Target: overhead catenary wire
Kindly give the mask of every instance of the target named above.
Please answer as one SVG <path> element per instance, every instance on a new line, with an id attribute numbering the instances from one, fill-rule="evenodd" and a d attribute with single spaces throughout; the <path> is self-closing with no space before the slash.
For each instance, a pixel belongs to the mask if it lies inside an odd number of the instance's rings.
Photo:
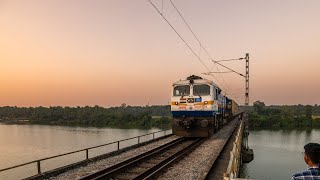
<path id="1" fill-rule="evenodd" d="M 193 49 L 191 47 L 184 39 L 179 33 L 168 20 L 163 14 L 164 13 L 161 13 L 157 7 L 153 4 L 151 0 L 148 0 L 150 3 L 154 8 L 162 17 L 167 23 L 174 31 L 185 44 L 189 49 L 197 58 L 201 63 L 207 70 L 207 71 L 211 71 L 210 70 L 207 66 L 201 59 L 201 57 L 197 55 Z M 214 75 L 213 77 L 219 82 L 219 81 Z"/>
<path id="2" fill-rule="evenodd" d="M 226 71 L 218 72 L 210 71 L 212 72 L 203 73 L 201 74 L 210 75 L 208 74 L 219 73 L 231 73 L 233 71 Z"/>
<path id="3" fill-rule="evenodd" d="M 189 25 L 178 9 L 175 5 L 172 0 L 170 0 L 171 3 L 182 19 L 190 31 L 199 43 L 200 45 L 204 50 L 210 59 L 215 63 L 219 64 L 219 65 L 229 69 L 230 70 L 238 74 L 242 74 L 241 73 L 237 73 L 237 72 L 217 62 L 224 61 L 238 60 L 242 60 L 246 58 L 238 58 L 234 59 L 222 60 L 217 61 L 213 60 L 213 59 L 206 49 L 201 42 L 194 32 Z"/>
<path id="4" fill-rule="evenodd" d="M 185 44 L 189 49 L 197 58 L 201 63 L 207 70 L 209 72 L 210 72 L 209 68 L 206 65 L 202 60 L 200 55 L 201 51 L 201 47 L 202 48 L 210 59 L 214 64 L 213 64 L 216 68 L 218 71 L 218 72 L 227 87 L 227 84 L 224 78 L 221 73 L 221 72 L 216 64 L 217 64 L 243 77 L 245 77 L 244 75 L 224 65 L 219 62 L 223 61 L 240 60 L 244 59 L 245 58 L 240 58 L 227 60 L 215 61 L 210 55 L 199 39 L 195 34 L 194 32 L 188 24 L 185 19 L 172 1 L 173 0 L 170 0 L 171 3 L 182 19 L 186 25 L 198 42 L 200 46 L 199 55 L 198 55 L 184 39 L 182 36 L 174 27 L 168 20 L 164 15 L 162 9 L 162 12 L 157 8 L 151 0 L 148 0 L 149 2 L 154 8 L 162 17 L 167 23 L 175 32 L 179 37 Z M 214 73 L 209 73 L 212 77 L 223 86 L 226 91 L 227 91 L 227 89 L 224 85 L 224 84 L 219 81 L 213 74 Z"/>
<path id="5" fill-rule="evenodd" d="M 232 59 L 220 60 L 214 61 L 217 62 L 230 61 L 243 60 L 245 60 L 245 58 L 235 58 L 237 59 Z"/>
<path id="6" fill-rule="evenodd" d="M 179 15 L 184 22 L 185 24 L 193 35 L 200 45 L 200 51 L 202 47 L 203 51 L 204 50 L 207 55 L 211 60 L 211 61 L 215 63 L 214 66 L 216 63 L 219 64 L 221 67 L 221 64 L 217 63 L 218 62 L 213 60 L 213 59 L 206 49 L 203 45 L 199 38 L 197 36 L 192 29 L 176 6 L 173 2 L 172 0 L 170 0 L 170 1 L 172 5 Z M 221 83 L 224 87 L 226 91 L 230 91 L 230 89 L 223 76 L 219 73 L 220 71 L 218 67 L 216 66 L 215 66 L 218 71 L 219 74 L 221 78 L 225 85 L 225 86 Z M 232 72 L 235 72 L 233 69 Z M 230 68 L 229 69 L 230 71 Z M 226 86 L 228 87 L 225 87 Z"/>
<path id="7" fill-rule="evenodd" d="M 246 76 L 242 74 L 226 66 L 222 64 L 217 61 L 211 60 L 215 63 L 218 64 L 223 67 L 239 75 L 243 77 L 244 77 Z"/>
<path id="8" fill-rule="evenodd" d="M 229 91 L 231 91 L 227 83 L 221 73 L 221 72 L 217 66 L 215 66 L 220 76 L 226 85 L 229 89 Z"/>

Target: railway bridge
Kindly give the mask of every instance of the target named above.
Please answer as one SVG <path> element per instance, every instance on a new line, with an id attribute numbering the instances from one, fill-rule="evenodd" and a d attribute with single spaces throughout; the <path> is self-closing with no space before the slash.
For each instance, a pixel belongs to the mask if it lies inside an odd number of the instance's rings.
<path id="1" fill-rule="evenodd" d="M 171 130 L 161 131 L 101 145 L 59 155 L 37 160 L 0 170 L 0 177 L 4 177 L 12 175 L 19 179 L 80 179 L 84 180 L 89 179 L 224 179 L 226 180 L 239 178 L 239 170 L 242 163 L 250 162 L 253 158 L 253 152 L 248 147 L 246 140 L 248 136 L 246 125 L 246 116 L 242 113 L 209 138 L 183 138 L 173 135 Z M 81 161 L 58 167 L 54 167 L 54 160 L 58 158 L 66 159 L 66 157 L 77 153 L 83 156 Z M 116 150 L 96 156 L 92 153 L 97 149 L 108 146 L 114 146 Z M 30 174 L 31 169 L 19 175 L 14 173 L 17 168 L 21 169 L 27 166 L 36 171 Z M 137 141 L 134 145 L 123 147 L 122 144 L 125 141 Z M 48 164 L 52 166 L 48 169 Z"/>

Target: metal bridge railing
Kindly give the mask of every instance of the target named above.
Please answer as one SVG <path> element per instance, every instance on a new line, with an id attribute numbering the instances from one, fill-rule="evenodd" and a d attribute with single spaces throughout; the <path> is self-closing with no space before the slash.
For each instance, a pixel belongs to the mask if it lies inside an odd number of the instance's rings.
<path id="1" fill-rule="evenodd" d="M 236 136 L 236 139 L 233 145 L 233 148 L 230 153 L 230 158 L 226 173 L 224 173 L 224 180 L 228 180 L 237 178 L 239 174 L 239 169 L 241 162 L 241 158 L 242 142 L 243 138 L 244 122 L 245 121 L 241 120 L 241 123 Z"/>
<path id="2" fill-rule="evenodd" d="M 82 149 L 66 153 L 53 156 L 36 160 L 21 164 L 6 168 L 2 169 L 0 169 L 0 173 L 6 171 L 7 171 L 32 164 L 36 164 L 37 174 L 41 174 L 42 172 L 41 166 L 41 162 L 51 159 L 52 159 L 73 154 L 81 152 L 85 152 L 85 160 L 88 160 L 89 158 L 89 150 L 92 150 L 100 147 L 112 145 L 117 145 L 117 149 L 115 151 L 122 149 L 123 148 L 120 148 L 121 143 L 127 141 L 135 139 L 137 139 L 136 144 L 132 144 L 134 145 L 142 143 L 141 140 L 141 138 L 147 136 L 152 135 L 152 139 L 148 139 L 151 140 L 152 140 L 156 138 L 156 134 L 162 134 L 159 136 L 157 136 L 157 138 L 162 137 L 167 135 L 172 134 L 171 128 L 166 130 L 158 131 L 155 132 L 129 138 L 116 141 L 100 145 Z M 169 130 L 169 134 L 168 132 Z"/>

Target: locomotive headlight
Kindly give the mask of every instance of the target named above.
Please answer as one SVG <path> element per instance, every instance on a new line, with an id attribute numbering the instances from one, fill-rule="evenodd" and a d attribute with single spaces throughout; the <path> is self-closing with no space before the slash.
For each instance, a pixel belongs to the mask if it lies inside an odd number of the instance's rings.
<path id="1" fill-rule="evenodd" d="M 175 105 L 178 105 L 178 102 L 175 102 Z"/>
<path id="2" fill-rule="evenodd" d="M 204 104 L 208 104 L 208 101 L 204 101 Z"/>

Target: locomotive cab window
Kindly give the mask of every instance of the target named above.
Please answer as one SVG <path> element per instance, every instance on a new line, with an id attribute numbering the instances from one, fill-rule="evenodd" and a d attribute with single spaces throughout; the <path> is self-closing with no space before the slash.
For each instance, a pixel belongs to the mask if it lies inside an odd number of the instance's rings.
<path id="1" fill-rule="evenodd" d="M 200 96 L 198 95 L 202 96 L 206 95 L 210 95 L 210 86 L 206 85 L 194 85 L 193 88 L 193 95 Z"/>
<path id="2" fill-rule="evenodd" d="M 188 85 L 181 85 L 183 86 L 178 86 L 174 87 L 173 94 L 175 96 L 182 96 L 189 95 L 190 93 L 190 86 Z"/>

